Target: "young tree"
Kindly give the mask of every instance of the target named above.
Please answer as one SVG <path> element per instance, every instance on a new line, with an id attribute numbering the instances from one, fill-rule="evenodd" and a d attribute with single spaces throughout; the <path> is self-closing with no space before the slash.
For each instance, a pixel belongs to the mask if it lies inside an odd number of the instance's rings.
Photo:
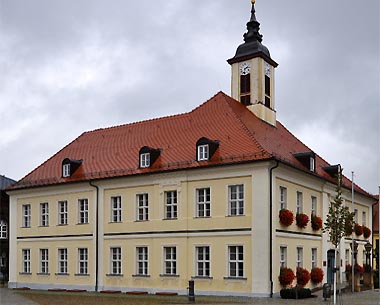
<path id="1" fill-rule="evenodd" d="M 329 238 L 335 249 L 334 288 L 334 305 L 336 304 L 336 285 L 337 277 L 336 279 L 337 263 L 337 250 L 340 244 L 342 238 L 347 235 L 348 229 L 351 228 L 351 233 L 353 225 L 355 212 L 350 212 L 348 207 L 343 205 L 342 194 L 342 170 L 340 167 L 337 177 L 337 182 L 336 195 L 334 199 L 330 204 L 329 211 L 326 220 L 324 224 L 323 232 L 327 232 L 329 234 Z"/>

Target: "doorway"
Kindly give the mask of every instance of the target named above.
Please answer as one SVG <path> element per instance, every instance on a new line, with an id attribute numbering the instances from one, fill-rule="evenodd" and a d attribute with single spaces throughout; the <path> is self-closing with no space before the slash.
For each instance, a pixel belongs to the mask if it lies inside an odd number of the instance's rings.
<path id="1" fill-rule="evenodd" d="M 332 284 L 333 284 L 334 275 L 335 259 L 335 250 L 328 250 L 327 255 L 327 283 Z"/>

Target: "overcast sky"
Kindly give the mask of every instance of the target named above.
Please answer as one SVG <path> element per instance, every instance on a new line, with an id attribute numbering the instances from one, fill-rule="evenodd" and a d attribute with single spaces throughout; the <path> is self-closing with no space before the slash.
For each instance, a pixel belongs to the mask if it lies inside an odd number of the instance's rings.
<path id="1" fill-rule="evenodd" d="M 250 0 L 127 0 L 0 0 L 0 174 L 18 180 L 24 176 L 85 131 L 190 111 L 220 91 L 230 94 L 230 67 L 226 60 L 233 57 L 245 31 L 251 7 Z M 263 44 L 269 48 L 272 57 L 279 65 L 276 71 L 276 101 L 277 119 L 313 150 L 332 164 L 342 163 L 345 174 L 351 178 L 351 171 L 355 171 L 355 181 L 370 193 L 377 193 L 380 182 L 379 145 L 380 81 L 380 0 L 336 0 L 332 1 L 276 0 L 256 0 L 256 14 L 264 37 Z"/>

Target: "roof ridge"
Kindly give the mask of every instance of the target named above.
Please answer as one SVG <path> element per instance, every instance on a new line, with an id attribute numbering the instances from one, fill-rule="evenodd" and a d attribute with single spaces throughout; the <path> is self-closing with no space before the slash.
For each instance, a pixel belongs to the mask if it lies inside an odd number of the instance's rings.
<path id="1" fill-rule="evenodd" d="M 245 124 L 238 116 L 233 109 L 227 99 L 228 98 L 234 101 L 235 102 L 240 104 L 240 103 L 231 97 L 223 93 L 223 97 L 225 100 L 228 106 L 228 107 L 233 114 L 236 119 L 240 124 L 246 132 L 247 134 L 261 150 L 263 152 L 264 152 L 270 156 L 273 157 L 273 154 L 269 152 L 263 147 Z M 255 114 L 249 110 L 247 109 L 251 114 L 255 116 Z"/>

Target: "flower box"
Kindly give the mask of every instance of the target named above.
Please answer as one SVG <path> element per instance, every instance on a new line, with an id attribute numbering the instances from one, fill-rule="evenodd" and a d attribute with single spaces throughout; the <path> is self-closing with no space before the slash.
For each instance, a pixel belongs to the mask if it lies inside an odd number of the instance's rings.
<path id="1" fill-rule="evenodd" d="M 310 280 L 310 275 L 309 271 L 303 268 L 299 267 L 298 267 L 296 272 L 297 284 L 298 285 L 302 287 L 306 286 L 307 284 Z"/>
<path id="2" fill-rule="evenodd" d="M 320 217 L 313 215 L 311 217 L 311 226 L 314 231 L 317 231 L 321 229 L 322 227 L 322 219 Z"/>
<path id="3" fill-rule="evenodd" d="M 311 271 L 310 274 L 311 282 L 316 285 L 322 282 L 324 277 L 324 273 L 322 269 L 318 267 L 314 267 Z"/>
<path id="4" fill-rule="evenodd" d="M 293 211 L 292 213 L 291 211 L 286 209 L 281 209 L 279 213 L 279 220 L 281 224 L 285 226 L 289 226 L 293 223 L 294 219 Z"/>
<path id="5" fill-rule="evenodd" d="M 357 236 L 361 236 L 363 233 L 363 227 L 361 225 L 357 224 L 355 224 L 354 229 L 354 231 Z"/>
<path id="6" fill-rule="evenodd" d="M 306 228 L 307 225 L 309 221 L 309 217 L 306 214 L 300 213 L 296 215 L 296 223 L 299 228 Z"/>
<path id="7" fill-rule="evenodd" d="M 280 269 L 280 274 L 278 278 L 280 283 L 283 287 L 285 287 L 289 285 L 294 281 L 295 277 L 295 275 L 292 269 L 290 268 L 285 267 Z"/>
<path id="8" fill-rule="evenodd" d="M 371 235 L 371 229 L 366 226 L 362 226 L 363 230 L 363 234 L 364 238 L 368 239 Z"/>

